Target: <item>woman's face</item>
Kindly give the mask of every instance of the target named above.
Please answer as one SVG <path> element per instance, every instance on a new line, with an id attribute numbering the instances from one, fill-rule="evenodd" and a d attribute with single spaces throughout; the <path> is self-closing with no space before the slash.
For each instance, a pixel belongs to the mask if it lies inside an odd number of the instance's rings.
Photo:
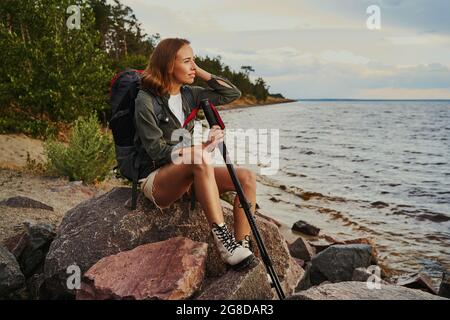
<path id="1" fill-rule="evenodd" d="M 172 76 L 174 81 L 181 84 L 191 84 L 194 82 L 196 66 L 194 60 L 193 50 L 190 45 L 185 45 L 179 49 L 176 57 L 173 71 Z"/>

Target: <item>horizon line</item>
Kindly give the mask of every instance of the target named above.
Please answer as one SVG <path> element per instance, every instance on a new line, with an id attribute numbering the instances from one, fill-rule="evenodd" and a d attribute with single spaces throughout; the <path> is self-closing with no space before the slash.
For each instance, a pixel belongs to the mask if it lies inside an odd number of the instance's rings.
<path id="1" fill-rule="evenodd" d="M 435 101 L 450 102 L 450 98 L 448 99 L 384 99 L 380 98 L 376 99 L 365 98 L 361 99 L 355 98 L 303 98 L 299 99 L 293 99 L 291 100 L 300 101 Z"/>

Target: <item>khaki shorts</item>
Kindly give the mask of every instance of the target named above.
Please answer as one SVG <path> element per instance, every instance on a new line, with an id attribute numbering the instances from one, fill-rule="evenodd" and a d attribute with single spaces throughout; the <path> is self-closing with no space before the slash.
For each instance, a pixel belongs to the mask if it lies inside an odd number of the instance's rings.
<path id="1" fill-rule="evenodd" d="M 159 168 L 154 171 L 150 173 L 148 177 L 143 179 L 139 180 L 140 186 L 140 188 L 146 197 L 152 201 L 156 207 L 160 210 L 167 208 L 171 206 L 169 205 L 163 207 L 159 206 L 156 202 L 153 195 L 154 191 L 154 180 L 156 176 L 160 169 L 161 168 Z"/>

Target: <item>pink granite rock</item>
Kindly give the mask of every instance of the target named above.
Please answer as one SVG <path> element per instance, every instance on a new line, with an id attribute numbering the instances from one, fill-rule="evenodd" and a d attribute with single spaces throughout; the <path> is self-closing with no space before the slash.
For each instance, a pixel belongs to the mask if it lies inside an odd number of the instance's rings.
<path id="1" fill-rule="evenodd" d="M 81 300 L 92 299 L 131 299 L 135 300 L 150 299 L 173 300 L 186 299 L 192 296 L 200 287 L 204 277 L 207 252 L 207 244 L 193 241 L 183 237 L 176 237 L 163 241 L 139 246 L 134 249 L 103 258 L 94 265 L 84 274 L 80 290 L 77 291 L 76 297 Z"/>

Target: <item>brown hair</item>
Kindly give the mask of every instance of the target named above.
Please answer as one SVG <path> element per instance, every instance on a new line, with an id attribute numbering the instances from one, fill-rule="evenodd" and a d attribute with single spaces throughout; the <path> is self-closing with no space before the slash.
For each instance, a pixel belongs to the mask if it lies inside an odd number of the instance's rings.
<path id="1" fill-rule="evenodd" d="M 164 96 L 170 91 L 171 79 L 169 71 L 173 70 L 177 53 L 180 48 L 184 45 L 189 45 L 190 43 L 188 40 L 179 38 L 168 38 L 161 41 L 156 47 L 151 55 L 147 66 L 143 73 L 141 81 L 142 87 L 148 89 L 152 89 L 160 96 Z"/>

